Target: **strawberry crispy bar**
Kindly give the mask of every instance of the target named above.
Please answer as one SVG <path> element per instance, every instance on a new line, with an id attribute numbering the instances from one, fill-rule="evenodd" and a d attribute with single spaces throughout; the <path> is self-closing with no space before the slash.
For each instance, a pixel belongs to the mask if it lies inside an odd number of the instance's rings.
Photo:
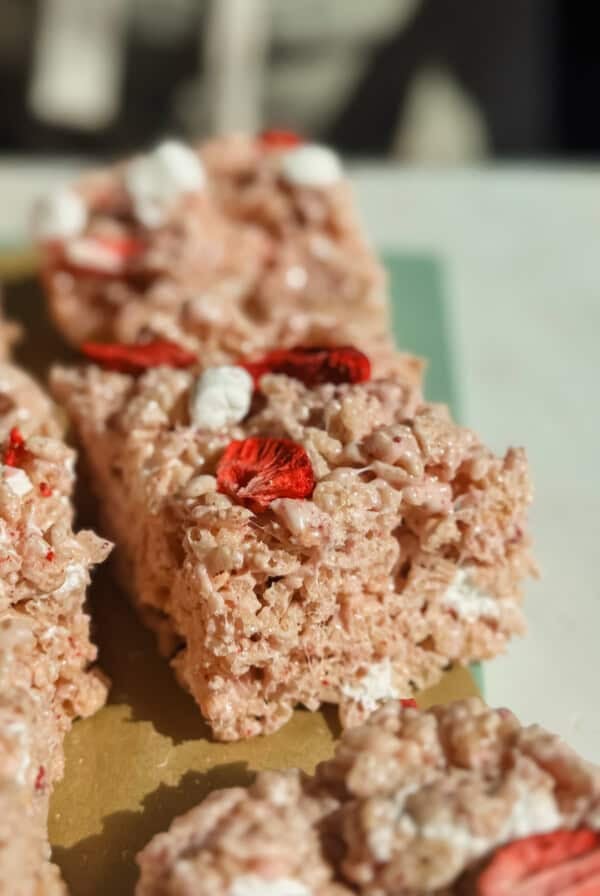
<path id="1" fill-rule="evenodd" d="M 64 892 L 57 869 L 48 862 L 49 850 L 46 832 L 48 802 L 53 783 L 61 777 L 63 768 L 62 740 L 75 716 L 90 716 L 105 701 L 106 683 L 92 665 L 97 653 L 89 638 L 89 618 L 83 609 L 90 566 L 104 559 L 110 546 L 88 531 L 72 532 L 73 452 L 62 442 L 60 425 L 52 404 L 30 377 L 4 361 L 0 365 L 0 832 L 0 892 L 17 896 L 41 896 Z"/>
<path id="2" fill-rule="evenodd" d="M 417 386 L 398 377 L 371 379 L 369 359 L 357 349 L 277 351 L 246 365 L 197 368 L 191 355 L 170 344 L 149 343 L 103 354 L 102 365 L 53 371 L 53 389 L 71 415 L 91 473 L 107 535 L 117 542 L 121 578 L 185 687 L 191 692 L 218 739 L 231 740 L 274 731 L 286 722 L 297 703 L 314 710 L 322 703 L 339 703 L 343 725 L 359 723 L 384 698 L 408 695 L 435 682 L 451 662 L 466 663 L 496 655 L 523 626 L 519 585 L 532 568 L 524 523 L 531 490 L 523 450 L 510 449 L 502 459 L 491 454 L 472 432 L 453 423 L 445 407 L 424 403 Z"/>
<path id="3" fill-rule="evenodd" d="M 72 188 L 59 190 L 38 204 L 34 231 L 43 248 L 43 279 L 54 321 L 74 346 L 86 341 L 135 341 L 139 336 L 171 338 L 190 348 L 201 346 L 206 363 L 218 363 L 280 345 L 362 342 L 377 346 L 382 365 L 397 363 L 387 332 L 387 307 L 384 272 L 365 240 L 339 160 L 330 149 L 312 145 L 287 146 L 267 135 L 260 137 L 224 137 L 195 149 L 170 140 L 146 154 L 88 176 Z"/>
<path id="4" fill-rule="evenodd" d="M 168 832 L 156 836 L 137 858 L 142 870 L 136 896 L 351 896 L 596 896 L 600 891 L 600 774 L 556 737 L 537 726 L 522 727 L 509 710 L 491 710 L 476 698 L 423 712 L 390 700 L 362 726 L 344 733 L 334 758 L 319 765 L 312 779 L 296 771 L 260 773 L 250 789 L 236 788 L 214 792 L 200 805 L 174 822 Z"/>

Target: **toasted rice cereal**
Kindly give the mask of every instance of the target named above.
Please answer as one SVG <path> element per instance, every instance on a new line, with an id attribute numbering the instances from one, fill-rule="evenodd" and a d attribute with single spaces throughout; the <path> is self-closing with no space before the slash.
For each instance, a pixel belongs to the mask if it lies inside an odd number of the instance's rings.
<path id="1" fill-rule="evenodd" d="M 476 698 L 421 712 L 390 700 L 360 727 L 344 732 L 333 759 L 320 764 L 313 779 L 296 772 L 260 773 L 252 787 L 218 791 L 172 824 L 169 832 L 156 836 L 137 858 L 142 872 L 135 896 L 218 896 L 357 894 L 368 896 L 473 896 L 480 865 L 501 845 L 532 835 L 583 826 L 600 830 L 600 771 L 582 760 L 558 738 L 537 726 L 523 727 L 508 710 L 491 710 Z M 253 877 L 254 889 L 246 883 Z"/>
<path id="2" fill-rule="evenodd" d="M 453 423 L 445 407 L 424 403 L 417 386 L 396 377 L 352 385 L 325 384 L 312 389 L 284 375 L 264 375 L 247 418 L 216 431 L 192 425 L 189 408 L 197 373 L 158 367 L 137 378 L 92 367 L 54 370 L 52 387 L 71 415 L 86 457 L 107 535 L 117 542 L 120 577 L 146 622 L 157 632 L 161 651 L 170 659 L 181 684 L 191 692 L 219 740 L 232 740 L 272 732 L 285 723 L 298 703 L 314 711 L 323 703 L 338 703 L 343 725 L 358 725 L 383 699 L 408 695 L 437 681 L 450 663 L 467 663 L 497 655 L 522 628 L 521 582 L 533 570 L 525 528 L 531 491 L 524 451 L 512 448 L 500 459 L 483 446 L 474 433 Z M 286 438 L 305 448 L 317 483 L 307 499 L 276 498 L 264 512 L 255 512 L 217 489 L 216 468 L 229 442 L 255 436 Z"/>
<path id="3" fill-rule="evenodd" d="M 200 805 L 174 822 L 168 833 L 157 835 L 139 856 L 142 873 L 136 892 L 140 896 L 167 896 L 172 893 L 181 896 L 342 896 L 352 891 L 332 881 L 332 869 L 323 855 L 316 823 L 328 809 L 335 808 L 336 802 L 325 797 L 322 801 L 306 794 L 302 773 L 293 770 L 288 772 L 262 772 L 248 790 L 240 787 L 214 792 Z"/>
<path id="4" fill-rule="evenodd" d="M 43 279 L 54 320 L 65 337 L 75 346 L 87 340 L 132 342 L 141 336 L 163 335 L 193 349 L 200 347 L 205 363 L 219 363 L 262 352 L 274 345 L 362 343 L 371 349 L 381 372 L 405 361 L 397 357 L 387 332 L 388 318 L 385 275 L 357 220 L 349 185 L 344 177 L 333 183 L 314 187 L 289 182 L 282 174 L 286 152 L 269 150 L 255 137 L 232 135 L 203 143 L 193 150 L 170 141 L 151 153 L 86 176 L 70 190 L 58 191 L 38 207 L 36 231 L 44 250 Z M 191 166 L 197 165 L 196 177 L 181 185 L 173 184 Z M 130 174 L 146 164 L 146 181 L 140 185 Z M 165 173 L 165 145 L 174 159 Z M 153 204 L 148 219 L 148 190 Z"/>
<path id="5" fill-rule="evenodd" d="M 89 638 L 89 617 L 83 608 L 90 567 L 105 558 L 111 546 L 89 531 L 73 532 L 71 496 L 74 482 L 74 454 L 61 439 L 61 428 L 51 402 L 28 376 L 4 361 L 0 365 L 0 441 L 3 453 L 0 479 L 0 892 L 18 896 L 48 896 L 64 892 L 57 870 L 50 864 L 46 825 L 49 798 L 53 783 L 63 775 L 62 740 L 76 716 L 89 716 L 104 703 L 107 682 L 93 666 L 97 651 Z M 6 464 L 11 431 L 14 445 L 24 436 L 24 446 L 14 466 Z"/>

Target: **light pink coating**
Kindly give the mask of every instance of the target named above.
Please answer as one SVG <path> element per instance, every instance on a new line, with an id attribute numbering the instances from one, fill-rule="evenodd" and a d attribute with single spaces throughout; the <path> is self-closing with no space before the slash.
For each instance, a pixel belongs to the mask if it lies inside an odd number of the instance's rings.
<path id="1" fill-rule="evenodd" d="M 63 775 L 62 741 L 75 716 L 89 716 L 105 702 L 106 681 L 92 665 L 97 652 L 89 637 L 89 618 L 83 607 L 90 566 L 106 558 L 110 545 L 89 531 L 73 532 L 71 495 L 74 483 L 74 452 L 62 441 L 60 424 L 52 403 L 29 377 L 9 363 L 0 363 L 0 443 L 4 452 L 11 427 L 17 426 L 26 438 L 26 453 L 17 471 L 2 466 L 0 478 L 0 892 L 18 896 L 50 896 L 64 891 L 57 870 L 50 864 L 46 828 L 48 802 L 53 783 Z M 23 494 L 16 493 L 10 482 L 15 471 Z"/>
<path id="2" fill-rule="evenodd" d="M 142 872 L 135 896 L 235 896 L 250 868 L 263 878 L 264 893 L 270 880 L 284 877 L 306 885 L 306 896 L 332 892 L 376 896 L 472 896 L 474 871 L 499 845 L 534 834 L 583 825 L 600 830 L 600 771 L 582 760 L 561 740 L 538 726 L 522 727 L 509 710 L 491 710 L 476 698 L 423 712 L 389 701 L 362 726 L 344 732 L 333 759 L 320 765 L 312 779 L 295 772 L 260 773 L 251 788 L 216 791 L 192 811 L 174 821 L 169 831 L 155 837 L 137 857 Z M 329 878 L 337 882 L 335 890 L 318 888 Z"/>
<path id="3" fill-rule="evenodd" d="M 218 739 L 233 740 L 274 731 L 286 722 L 298 703 L 315 710 L 323 703 L 339 703 L 343 725 L 359 724 L 383 697 L 406 696 L 437 681 L 449 664 L 490 658 L 504 649 L 510 637 L 523 631 L 520 583 L 532 570 L 525 518 L 531 492 L 524 452 L 512 448 L 500 459 L 484 447 L 473 432 L 455 425 L 444 407 L 423 403 L 418 387 L 398 378 L 311 389 L 286 376 L 266 375 L 246 420 L 216 432 L 192 427 L 187 408 L 196 373 L 158 368 L 137 379 L 92 367 L 54 370 L 53 389 L 73 420 L 100 504 L 106 533 L 117 542 L 121 578 L 148 624 L 153 627 L 182 684 L 192 693 Z M 289 438 L 307 449 L 317 483 L 309 500 L 278 499 L 258 515 L 217 491 L 215 469 L 229 441 L 255 435 Z M 461 575 L 486 596 L 466 603 L 468 612 L 449 600 Z"/>
<path id="4" fill-rule="evenodd" d="M 343 886 L 332 882 L 332 870 L 322 853 L 316 823 L 336 803 L 328 798 L 319 800 L 306 794 L 302 773 L 293 770 L 288 772 L 262 772 L 249 789 L 237 788 L 213 792 L 202 804 L 175 821 L 168 832 L 155 837 L 138 857 L 142 872 L 136 891 L 137 896 L 230 896 L 237 888 L 242 894 L 253 882 L 266 892 L 283 880 L 305 888 L 309 896 L 344 896 L 350 892 Z"/>
<path id="5" fill-rule="evenodd" d="M 246 355 L 258 355 L 275 346 L 361 343 L 371 347 L 381 373 L 399 362 L 387 332 L 388 314 L 384 273 L 357 221 L 349 185 L 345 180 L 322 189 L 292 186 L 280 177 L 280 154 L 265 150 L 254 137 L 231 135 L 198 146 L 208 176 L 202 189 L 183 194 L 159 227 L 145 228 L 137 219 L 123 180 L 127 163 L 88 176 L 75 186 L 89 211 L 83 237 L 137 240 L 143 248 L 113 275 L 76 268 L 65 256 L 80 237 L 46 243 L 43 277 L 52 314 L 61 331 L 74 346 L 86 340 L 133 342 L 138 336 L 163 335 L 191 348 L 201 348 L 205 363 L 220 363 Z"/>
<path id="6" fill-rule="evenodd" d="M 342 808 L 328 822 L 338 839 L 336 848 L 343 857 L 339 866 L 342 877 L 362 896 L 413 896 L 454 893 L 453 885 L 464 871 L 505 842 L 538 833 L 584 825 L 600 829 L 600 771 L 584 761 L 559 738 L 538 726 L 522 727 L 510 711 L 489 709 L 477 697 L 421 713 L 392 702 L 383 706 L 361 727 L 345 732 L 334 758 L 317 769 L 315 787 L 337 794 Z"/>

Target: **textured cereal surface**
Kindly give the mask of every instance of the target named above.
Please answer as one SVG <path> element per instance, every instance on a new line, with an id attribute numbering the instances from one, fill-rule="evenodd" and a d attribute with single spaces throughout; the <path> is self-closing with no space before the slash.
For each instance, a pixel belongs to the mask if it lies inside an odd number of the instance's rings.
<path id="1" fill-rule="evenodd" d="M 62 740 L 74 717 L 90 715 L 105 701 L 106 683 L 91 666 L 97 653 L 89 638 L 89 619 L 83 607 L 90 566 L 107 556 L 109 545 L 90 532 L 73 533 L 71 497 L 74 481 L 74 454 L 60 438 L 60 426 L 51 403 L 32 380 L 9 363 L 0 363 L 0 442 L 4 453 L 10 430 L 16 426 L 26 438 L 25 451 L 17 470 L 2 465 L 0 477 L 0 892 L 18 896 L 63 893 L 56 869 L 48 864 L 49 849 L 46 837 L 46 819 L 51 786 L 63 773 Z M 20 494 L 11 484 L 15 472 L 23 487 Z"/>
<path id="2" fill-rule="evenodd" d="M 600 772 L 579 758 L 563 741 L 538 726 L 522 727 L 509 710 L 490 710 L 477 697 L 445 707 L 436 707 L 423 714 L 391 702 L 379 709 L 364 726 L 345 732 L 334 758 L 317 769 L 315 788 L 337 794 L 341 807 L 329 823 L 335 832 L 342 876 L 364 896 L 402 896 L 412 894 L 454 892 L 452 885 L 468 867 L 505 842 L 538 833 L 584 825 L 600 828 Z"/>
<path id="3" fill-rule="evenodd" d="M 508 710 L 490 710 L 477 698 L 421 713 L 390 700 L 363 725 L 344 733 L 333 760 L 320 764 L 313 779 L 294 773 L 261 773 L 251 788 L 218 791 L 156 838 L 137 856 L 142 872 L 136 896 L 167 896 L 185 894 L 204 896 L 236 896 L 249 874 L 263 881 L 256 893 L 295 893 L 289 882 L 306 888 L 297 892 L 315 896 L 350 893 L 365 896 L 449 896 L 474 892 L 465 886 L 471 871 L 499 845 L 532 834 L 584 825 L 600 829 L 600 773 L 577 756 L 560 739 L 536 726 L 523 728 Z M 289 889 L 269 889 L 283 877 Z"/>
<path id="4" fill-rule="evenodd" d="M 76 346 L 86 339 L 133 342 L 139 334 L 161 334 L 191 347 L 201 347 L 205 361 L 218 363 L 261 352 L 276 345 L 351 343 L 358 341 L 372 345 L 381 371 L 397 363 L 387 331 L 388 315 L 384 272 L 358 224 L 350 191 L 346 180 L 318 190 L 288 185 L 280 176 L 281 155 L 265 151 L 254 137 L 230 136 L 197 147 L 208 174 L 204 189 L 182 195 L 160 227 L 148 229 L 138 221 L 124 182 L 127 163 L 88 176 L 76 187 L 89 212 L 85 232 L 73 238 L 46 244 L 43 278 L 54 319 L 67 339 Z M 113 273 L 74 264 L 69 253 L 82 240 L 134 240 L 141 248 Z"/>
<path id="5" fill-rule="evenodd" d="M 415 383 L 396 377 L 355 385 L 324 385 L 310 390 L 286 376 L 264 375 L 248 417 L 241 423 L 213 433 L 190 425 L 188 407 L 195 373 L 156 368 L 138 379 L 90 368 L 54 371 L 53 388 L 71 415 L 84 449 L 109 536 L 119 544 L 120 575 L 185 687 L 191 691 L 218 739 L 231 740 L 273 731 L 285 723 L 297 703 L 314 710 L 323 702 L 339 703 L 343 724 L 357 724 L 385 697 L 406 696 L 437 681 L 450 662 L 464 663 L 497 655 L 523 627 L 520 585 L 532 568 L 525 528 L 530 486 L 524 452 L 512 448 L 500 459 L 487 450 L 473 433 L 453 423 L 444 407 L 425 404 Z M 312 463 L 317 486 L 308 500 L 280 498 L 258 515 L 218 491 L 214 471 L 229 441 L 255 435 L 285 437 L 303 445 Z"/>
<path id="6" fill-rule="evenodd" d="M 317 822 L 325 812 L 335 804 L 329 799 L 315 799 L 305 794 L 302 773 L 292 772 L 262 772 L 249 790 L 238 788 L 214 792 L 198 807 L 174 822 L 168 833 L 156 836 L 139 857 L 142 873 L 136 892 L 140 894 L 179 894 L 183 896 L 228 896 L 233 893 L 271 893 L 275 896 L 310 894 L 314 896 L 341 896 L 349 892 L 344 886 L 333 883 L 331 867 L 322 854 Z"/>

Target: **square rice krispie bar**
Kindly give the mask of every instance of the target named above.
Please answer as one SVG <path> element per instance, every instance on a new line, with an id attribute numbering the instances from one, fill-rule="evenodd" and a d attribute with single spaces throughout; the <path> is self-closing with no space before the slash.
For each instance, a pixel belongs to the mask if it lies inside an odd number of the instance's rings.
<path id="1" fill-rule="evenodd" d="M 63 893 L 57 870 L 51 866 L 45 826 L 52 784 L 63 774 L 62 740 L 75 716 L 89 716 L 105 702 L 106 681 L 92 666 L 97 651 L 89 638 L 89 619 L 84 607 L 90 567 L 105 558 L 111 545 L 88 531 L 73 533 L 71 496 L 74 482 L 74 454 L 61 439 L 61 428 L 54 407 L 37 385 L 25 374 L 7 362 L 0 364 L 0 892 L 17 896 Z"/>
<path id="2" fill-rule="evenodd" d="M 275 731 L 299 703 L 314 711 L 323 703 L 338 703 L 343 724 L 357 724 L 384 698 L 408 695 L 435 682 L 450 665 L 496 656 L 523 627 L 520 583 L 533 570 L 525 528 L 531 491 L 524 451 L 513 449 L 496 458 L 472 432 L 453 423 L 445 407 L 424 403 L 418 388 L 397 376 L 370 380 L 368 358 L 356 349 L 273 352 L 259 363 L 198 369 L 191 358 L 175 353 L 171 360 L 192 366 L 179 370 L 165 365 L 166 355 L 151 344 L 103 360 L 124 373 L 93 366 L 53 371 L 53 390 L 70 414 L 85 455 L 107 535 L 117 541 L 121 580 L 149 625 L 153 627 L 182 684 L 191 691 L 218 739 L 230 740 Z"/>
<path id="3" fill-rule="evenodd" d="M 474 699 L 422 712 L 390 700 L 361 727 L 344 732 L 333 759 L 321 764 L 312 778 L 295 771 L 260 773 L 252 786 L 214 792 L 203 803 L 174 822 L 168 832 L 155 837 L 137 858 L 142 872 L 135 896 L 328 896 L 350 894 L 365 896 L 594 896 L 600 892 L 600 772 L 582 760 L 558 738 L 538 726 L 522 727 L 509 710 L 493 710 Z"/>
<path id="4" fill-rule="evenodd" d="M 89 341 L 133 341 L 140 335 L 169 337 L 189 347 L 201 347 L 206 363 L 219 363 L 279 345 L 361 342 L 378 347 L 377 355 L 392 361 L 393 349 L 387 333 L 388 315 L 385 280 L 382 267 L 365 239 L 339 159 L 329 148 L 312 145 L 283 145 L 266 135 L 262 137 L 229 136 L 195 148 L 170 140 L 152 151 L 85 177 L 71 188 L 60 189 L 40 202 L 34 217 L 35 234 L 43 249 L 43 278 L 55 323 L 73 345 Z"/>

